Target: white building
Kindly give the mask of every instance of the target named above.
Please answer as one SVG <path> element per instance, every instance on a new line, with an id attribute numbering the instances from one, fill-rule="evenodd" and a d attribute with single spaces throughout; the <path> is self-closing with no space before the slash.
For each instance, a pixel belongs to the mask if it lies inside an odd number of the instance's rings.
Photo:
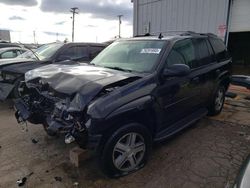
<path id="1" fill-rule="evenodd" d="M 220 36 L 227 43 L 236 63 L 250 63 L 250 57 L 249 53 L 250 45 L 250 0 L 133 0 L 134 8 L 134 36 L 139 35 L 143 35 L 147 33 L 158 35 L 173 31 L 192 31 L 204 33 L 213 33 Z"/>
<path id="2" fill-rule="evenodd" d="M 10 41 L 10 31 L 8 30 L 0 30 L 0 42 L 1 40 L 6 41 Z"/>

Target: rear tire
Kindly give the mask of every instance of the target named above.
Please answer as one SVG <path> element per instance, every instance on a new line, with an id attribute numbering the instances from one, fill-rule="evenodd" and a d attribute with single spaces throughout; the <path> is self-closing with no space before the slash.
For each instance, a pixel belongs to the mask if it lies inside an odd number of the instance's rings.
<path id="1" fill-rule="evenodd" d="M 225 87 L 222 85 L 220 85 L 217 89 L 214 95 L 211 103 L 208 109 L 208 115 L 213 116 L 220 114 L 220 113 L 222 110 L 224 105 L 225 97 Z"/>
<path id="2" fill-rule="evenodd" d="M 135 123 L 131 123 L 122 127 L 117 130 L 110 136 L 108 138 L 99 157 L 99 161 L 104 174 L 112 178 L 115 178 L 127 175 L 140 169 L 145 165 L 152 146 L 152 138 L 147 128 L 139 124 Z"/>

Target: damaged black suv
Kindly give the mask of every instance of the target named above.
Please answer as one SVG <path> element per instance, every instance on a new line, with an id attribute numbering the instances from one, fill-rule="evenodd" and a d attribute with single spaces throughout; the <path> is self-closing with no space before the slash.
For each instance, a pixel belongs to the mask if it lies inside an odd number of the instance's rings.
<path id="1" fill-rule="evenodd" d="M 53 135 L 60 132 L 66 135 L 65 141 L 69 143 L 74 140 L 82 147 L 94 150 L 99 158 L 100 164 L 104 172 L 111 177 L 115 177 L 128 174 L 143 167 L 148 157 L 153 142 L 164 140 L 190 125 L 206 115 L 215 115 L 220 113 L 223 107 L 225 94 L 230 82 L 231 59 L 222 40 L 211 34 L 200 34 L 188 32 L 156 37 L 138 37 L 116 41 L 99 54 L 89 65 L 51 65 L 30 71 L 26 75 L 25 94 L 15 102 L 16 112 L 16 117 L 19 122 L 28 121 L 34 124 L 43 124 L 48 134 Z"/>

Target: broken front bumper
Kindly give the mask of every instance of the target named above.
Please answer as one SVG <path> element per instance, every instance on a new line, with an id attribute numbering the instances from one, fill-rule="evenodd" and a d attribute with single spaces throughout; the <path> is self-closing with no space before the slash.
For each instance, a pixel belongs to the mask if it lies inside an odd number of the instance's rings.
<path id="1" fill-rule="evenodd" d="M 35 124 L 44 124 L 44 122 L 47 126 L 46 131 L 49 135 L 50 132 L 52 136 L 55 133 L 63 133 L 67 136 L 69 135 L 73 136 L 75 140 L 81 148 L 87 148 L 91 150 L 97 151 L 99 147 L 102 137 L 102 135 L 97 135 L 89 134 L 86 128 L 79 130 L 74 127 L 76 126 L 67 126 L 65 122 L 54 119 L 49 116 L 39 116 L 39 120 L 36 119 L 38 119 L 29 109 L 28 105 L 21 99 L 17 99 L 14 104 L 16 111 L 15 115 L 18 123 L 22 123 L 26 121 L 28 121 Z"/>
<path id="2" fill-rule="evenodd" d="M 14 84 L 4 83 L 5 82 L 0 82 L 0 101 L 2 101 L 6 100 L 12 91 L 14 87 Z"/>
<path id="3" fill-rule="evenodd" d="M 20 99 L 16 99 L 18 100 L 15 100 L 14 105 L 15 111 L 16 109 L 15 115 L 16 118 L 19 124 L 20 123 L 27 121 L 30 118 L 31 114 L 28 110 L 28 108 L 26 104 Z"/>

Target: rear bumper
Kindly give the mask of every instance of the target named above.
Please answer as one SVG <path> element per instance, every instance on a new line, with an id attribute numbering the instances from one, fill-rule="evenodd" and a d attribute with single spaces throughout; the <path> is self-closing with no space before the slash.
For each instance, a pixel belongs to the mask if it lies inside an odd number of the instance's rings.
<path id="1" fill-rule="evenodd" d="M 6 100 L 12 91 L 14 87 L 14 84 L 4 83 L 2 80 L 0 83 L 0 101 L 2 101 Z"/>

